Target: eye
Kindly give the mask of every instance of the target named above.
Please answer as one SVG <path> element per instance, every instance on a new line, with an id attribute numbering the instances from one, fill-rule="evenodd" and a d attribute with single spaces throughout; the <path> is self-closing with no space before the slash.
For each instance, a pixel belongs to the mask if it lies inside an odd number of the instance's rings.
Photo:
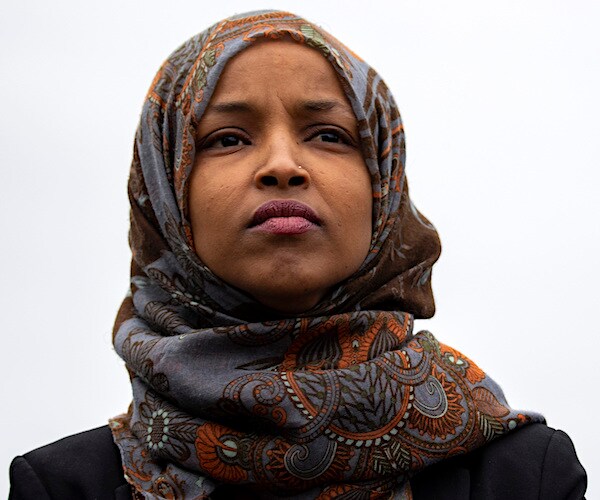
<path id="1" fill-rule="evenodd" d="M 342 139 L 339 134 L 338 134 L 334 132 L 320 132 L 315 138 L 322 141 L 323 142 L 338 143 L 342 142 Z"/>
<path id="2" fill-rule="evenodd" d="M 235 133 L 228 131 L 224 131 L 221 133 L 218 132 L 210 135 L 203 140 L 200 146 L 201 149 L 219 149 L 236 148 L 250 144 L 250 140 L 246 136 L 241 133 Z"/>
<path id="3" fill-rule="evenodd" d="M 318 128 L 310 134 L 306 140 L 330 144 L 336 144 L 354 146 L 355 142 L 349 133 L 337 127 L 335 128 Z"/>
<path id="4" fill-rule="evenodd" d="M 233 135 L 227 135 L 220 138 L 213 143 L 213 147 L 228 147 L 237 146 L 241 144 L 242 143 L 241 139 Z"/>

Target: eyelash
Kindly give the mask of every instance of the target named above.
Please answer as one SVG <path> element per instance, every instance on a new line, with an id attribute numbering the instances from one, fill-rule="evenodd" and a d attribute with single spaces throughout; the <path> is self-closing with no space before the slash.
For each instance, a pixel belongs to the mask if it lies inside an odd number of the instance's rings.
<path id="1" fill-rule="evenodd" d="M 355 145 L 355 142 L 351 135 L 341 128 L 328 126 L 321 127 L 317 126 L 315 127 L 310 127 L 317 129 L 309 135 L 306 140 L 308 141 L 323 135 L 327 134 L 337 136 L 339 142 L 329 141 L 321 141 L 329 144 L 343 144 L 353 146 Z"/>
<path id="2" fill-rule="evenodd" d="M 251 145 L 252 143 L 245 132 L 238 130 L 225 129 L 209 135 L 199 144 L 199 150 L 215 148 L 218 149 L 226 149 L 232 147 L 239 147 L 240 144 L 226 146 L 218 142 L 228 138 L 233 138 L 239 141 L 244 145 Z M 341 144 L 351 146 L 356 146 L 355 141 L 349 133 L 342 129 L 337 127 L 315 125 L 309 128 L 309 132 L 303 142 L 309 142 L 321 136 L 325 135 L 336 136 L 338 141 L 331 141 L 323 140 L 320 141 L 329 145 L 336 144 Z"/>
<path id="3" fill-rule="evenodd" d="M 217 146 L 217 143 L 227 138 L 234 138 L 240 141 L 245 145 L 250 145 L 251 141 L 246 134 L 239 130 L 229 130 L 225 129 L 211 134 L 201 141 L 198 149 L 209 149 L 215 147 L 219 149 L 224 149 L 230 147 L 237 147 L 240 145 L 230 146 Z"/>

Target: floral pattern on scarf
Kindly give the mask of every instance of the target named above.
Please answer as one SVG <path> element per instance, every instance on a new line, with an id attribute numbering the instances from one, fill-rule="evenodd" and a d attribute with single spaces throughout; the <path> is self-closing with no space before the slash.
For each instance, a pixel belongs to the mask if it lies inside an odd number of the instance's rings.
<path id="1" fill-rule="evenodd" d="M 468 452 L 525 423 L 544 420 L 539 415 L 518 413 L 509 407 L 500 388 L 470 359 L 437 341 L 430 332 L 412 333 L 413 319 L 434 315 L 430 270 L 441 252 L 436 229 L 419 213 L 410 200 L 404 170 L 405 160 L 404 131 L 396 104 L 380 76 L 361 59 L 320 28 L 290 13 L 267 11 L 230 17 L 189 40 L 171 55 L 158 72 L 147 95 L 135 141 L 130 178 L 132 271 L 130 295 L 124 300 L 115 323 L 114 345 L 130 372 L 134 400 L 128 412 L 111 420 L 112 433 L 121 453 L 125 476 L 138 498 L 209 498 L 224 487 L 239 495 L 274 498 L 411 498 L 409 478 L 421 469 L 453 455 Z M 330 291 L 316 307 L 293 318 L 284 318 L 219 279 L 195 256 L 187 210 L 187 185 L 195 154 L 194 133 L 227 62 L 257 40 L 284 38 L 309 46 L 326 56 L 339 77 L 358 121 L 364 159 L 373 183 L 373 233 L 370 251 L 359 271 Z"/>

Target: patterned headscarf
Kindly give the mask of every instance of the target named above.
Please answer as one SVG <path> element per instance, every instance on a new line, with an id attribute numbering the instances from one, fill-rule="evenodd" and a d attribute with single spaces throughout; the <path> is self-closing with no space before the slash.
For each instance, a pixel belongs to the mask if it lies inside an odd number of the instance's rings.
<path id="1" fill-rule="evenodd" d="M 437 341 L 429 332 L 412 333 L 413 318 L 432 317 L 431 267 L 440 254 L 440 243 L 434 227 L 416 210 L 409 197 L 405 174 L 404 131 L 395 101 L 380 76 L 361 59 L 320 28 L 288 12 L 265 11 L 231 17 L 190 39 L 172 54 L 157 73 L 146 98 L 136 138 L 129 184 L 131 207 L 130 245 L 132 250 L 131 292 L 122 305 L 115 324 L 114 345 L 130 372 L 134 400 L 128 413 L 110 420 L 114 438 L 120 450 L 126 478 L 136 495 L 145 498 L 209 498 L 216 489 L 255 497 L 284 495 L 305 498 L 410 496 L 410 475 L 444 458 L 469 451 L 502 434 L 540 416 L 520 414 L 509 408 L 499 387 L 467 357 Z M 357 118 L 362 151 L 373 185 L 373 231 L 370 250 L 359 271 L 332 289 L 311 311 L 285 318 L 218 278 L 199 259 L 194 250 L 188 214 L 188 182 L 195 158 L 195 131 L 227 62 L 258 40 L 276 40 L 284 37 L 313 48 L 331 62 Z"/>

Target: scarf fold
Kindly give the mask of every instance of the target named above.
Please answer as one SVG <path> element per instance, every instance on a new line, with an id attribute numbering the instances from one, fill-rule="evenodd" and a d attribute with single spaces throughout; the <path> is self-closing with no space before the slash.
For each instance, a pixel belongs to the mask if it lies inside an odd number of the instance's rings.
<path id="1" fill-rule="evenodd" d="M 126 478 L 138 496 L 146 498 L 207 498 L 224 488 L 230 493 L 262 498 L 411 498 L 409 478 L 420 470 L 443 459 L 472 450 L 501 435 L 531 421 L 544 421 L 538 414 L 516 412 L 509 407 L 500 388 L 466 356 L 439 342 L 428 332 L 412 333 L 413 317 L 432 317 L 431 267 L 439 256 L 440 246 L 436 230 L 410 202 L 404 170 L 404 134 L 399 113 L 388 88 L 372 68 L 327 33 L 292 13 L 265 11 L 228 18 L 186 42 L 162 65 L 148 92 L 136 138 L 130 178 L 132 268 L 130 293 L 122 305 L 115 322 L 114 345 L 130 372 L 134 400 L 127 413 L 110 420 L 114 439 L 120 450 Z M 195 255 L 187 211 L 187 183 L 194 161 L 194 132 L 226 63 L 256 40 L 289 37 L 322 53 L 336 71 L 357 118 L 365 161 L 373 186 L 373 235 L 369 254 L 359 271 L 330 291 L 316 307 L 293 318 L 284 317 L 220 280 Z"/>

